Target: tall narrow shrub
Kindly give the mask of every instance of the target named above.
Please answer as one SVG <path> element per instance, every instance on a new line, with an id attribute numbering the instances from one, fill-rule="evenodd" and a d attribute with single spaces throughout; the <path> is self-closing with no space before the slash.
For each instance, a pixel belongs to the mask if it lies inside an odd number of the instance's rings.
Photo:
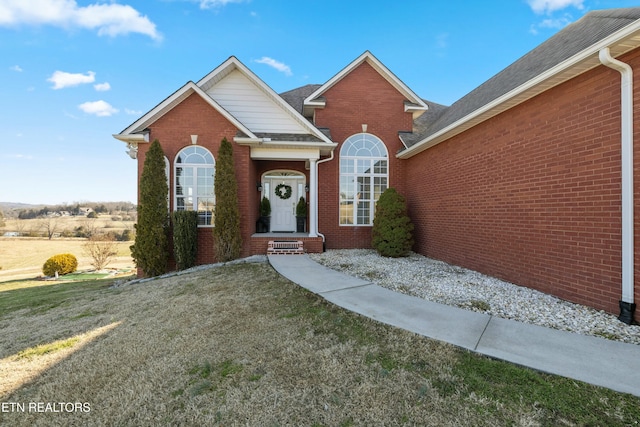
<path id="1" fill-rule="evenodd" d="M 236 259 L 241 255 L 242 241 L 240 227 L 240 215 L 237 194 L 237 185 L 232 144 L 224 137 L 219 149 L 215 172 L 214 185 L 216 202 L 214 214 L 214 242 L 217 260 L 222 262 Z"/>
<path id="2" fill-rule="evenodd" d="M 398 257 L 407 256 L 411 250 L 414 242 L 412 236 L 412 232 L 414 227 L 408 214 L 406 204 L 404 197 L 393 188 L 387 188 L 382 194 L 377 202 L 372 233 L 372 245 L 382 256 L 391 257 Z"/>
<path id="3" fill-rule="evenodd" d="M 143 270 L 145 276 L 150 277 L 156 276 L 166 272 L 168 256 L 168 205 L 167 196 L 168 190 L 163 151 L 157 138 L 151 145 L 146 155 L 140 181 L 138 210 L 138 221 L 135 227 L 136 231 L 135 243 L 131 247 L 132 255 L 137 267 Z"/>
<path id="4" fill-rule="evenodd" d="M 175 211 L 173 214 L 173 244 L 175 260 L 178 270 L 183 270 L 192 267 L 196 265 L 198 242 L 197 228 L 198 222 L 198 211 Z"/>

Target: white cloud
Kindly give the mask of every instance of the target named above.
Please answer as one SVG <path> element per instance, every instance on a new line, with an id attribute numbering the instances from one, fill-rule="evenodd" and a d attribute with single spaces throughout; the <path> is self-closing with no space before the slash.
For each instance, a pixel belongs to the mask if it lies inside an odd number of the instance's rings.
<path id="1" fill-rule="evenodd" d="M 94 89 L 97 91 L 109 91 L 111 88 L 110 84 L 107 82 L 103 82 L 105 83 L 99 83 L 94 85 Z"/>
<path id="2" fill-rule="evenodd" d="M 131 6 L 114 3 L 98 3 L 80 7 L 75 0 L 0 0 L 0 26 L 35 25 L 50 25 L 65 28 L 79 28 L 97 30 L 98 35 L 105 35 L 113 37 L 133 33 L 139 33 L 150 37 L 156 40 L 160 40 L 162 35 L 157 31 L 156 25 Z"/>
<path id="3" fill-rule="evenodd" d="M 530 28 L 530 33 L 536 35 L 540 32 L 537 30 L 546 28 L 555 29 L 559 29 L 563 28 L 569 24 L 573 21 L 572 17 L 568 15 L 563 16 L 565 17 L 559 18 L 551 18 L 542 20 L 540 23 L 532 25 Z"/>
<path id="4" fill-rule="evenodd" d="M 247 0 L 199 0 L 200 8 L 203 9 L 209 9 L 223 7 L 227 5 L 227 4 L 236 3 L 242 3 L 246 1 Z"/>
<path id="5" fill-rule="evenodd" d="M 59 89 L 76 86 L 83 84 L 93 83 L 95 80 L 95 72 L 90 71 L 85 74 L 77 73 L 69 73 L 61 71 L 55 71 L 50 78 L 47 79 L 47 81 L 54 83 L 53 89 Z"/>
<path id="6" fill-rule="evenodd" d="M 13 71 L 19 72 L 21 72 L 24 70 L 18 65 L 16 65 L 9 68 Z"/>
<path id="7" fill-rule="evenodd" d="M 118 113 L 118 110 L 111 106 L 110 104 L 103 100 L 91 102 L 86 102 L 78 106 L 79 109 L 88 114 L 95 115 L 99 117 L 107 117 L 112 115 Z"/>
<path id="8" fill-rule="evenodd" d="M 292 76 L 292 72 L 289 66 L 283 63 L 271 58 L 267 57 L 263 57 L 260 59 L 253 62 L 267 65 L 283 73 L 288 76 Z"/>
<path id="9" fill-rule="evenodd" d="M 566 17 L 562 17 L 564 18 L 554 19 L 546 19 L 542 21 L 539 25 L 539 27 L 544 28 L 560 29 L 564 27 L 570 23 L 571 21 L 572 20 Z"/>
<path id="10" fill-rule="evenodd" d="M 538 14 L 549 13 L 566 8 L 572 6 L 580 10 L 584 9 L 584 0 L 527 0 L 527 2 L 533 11 Z"/>
<path id="11" fill-rule="evenodd" d="M 125 113 L 129 115 L 142 115 L 143 113 L 143 111 L 138 110 L 134 110 L 126 108 L 125 109 Z"/>

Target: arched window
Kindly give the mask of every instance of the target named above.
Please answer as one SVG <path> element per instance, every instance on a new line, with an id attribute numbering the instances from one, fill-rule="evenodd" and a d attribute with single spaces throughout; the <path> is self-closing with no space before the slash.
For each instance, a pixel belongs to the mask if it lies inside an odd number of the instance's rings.
<path id="1" fill-rule="evenodd" d="M 375 203 L 388 185 L 388 155 L 386 147 L 382 141 L 373 135 L 365 133 L 361 133 L 349 137 L 342 146 L 340 152 L 340 210 L 339 215 L 340 225 L 372 225 L 375 211 Z"/>
<path id="2" fill-rule="evenodd" d="M 179 152 L 174 163 L 175 173 L 175 210 L 194 210 L 199 213 L 198 226 L 214 226 L 213 215 L 215 203 L 214 188 L 215 161 L 213 156 L 206 148 L 199 146 L 189 146 Z"/>

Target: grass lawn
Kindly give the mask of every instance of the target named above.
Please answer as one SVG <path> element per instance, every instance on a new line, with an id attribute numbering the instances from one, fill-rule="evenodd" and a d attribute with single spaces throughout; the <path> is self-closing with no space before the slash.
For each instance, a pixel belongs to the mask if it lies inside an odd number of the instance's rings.
<path id="1" fill-rule="evenodd" d="M 0 237 L 0 282 L 18 279 L 33 278 L 42 275 L 42 267 L 48 258 L 56 254 L 71 253 L 78 259 L 78 270 L 92 269 L 91 263 L 92 259 L 86 253 L 83 247 L 87 239 L 73 239 L 57 238 L 50 240 L 42 238 L 10 238 Z M 109 268 L 114 267 L 118 268 L 134 266 L 131 256 L 130 247 L 134 242 L 115 242 L 117 254 L 107 266 Z"/>
<path id="2" fill-rule="evenodd" d="M 637 425 L 640 418 L 639 398 L 478 356 L 452 346 L 372 321 L 334 306 L 279 276 L 268 264 L 242 264 L 113 288 L 108 280 L 25 287 L 12 282 L 0 286 L 0 403 L 22 403 L 28 409 L 29 402 L 78 402 L 83 410 L 70 413 L 0 412 L 0 425 L 133 425 L 140 426 L 173 425 L 329 426 L 380 425 L 488 426 L 505 425 L 624 426 Z"/>

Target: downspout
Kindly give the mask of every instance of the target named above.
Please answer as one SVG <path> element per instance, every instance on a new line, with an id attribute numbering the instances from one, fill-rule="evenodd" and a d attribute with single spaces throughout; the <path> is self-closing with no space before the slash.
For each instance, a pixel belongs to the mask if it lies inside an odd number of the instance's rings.
<path id="1" fill-rule="evenodd" d="M 633 166 L 633 71 L 629 65 L 613 58 L 610 53 L 609 48 L 604 48 L 599 51 L 599 58 L 602 64 L 620 72 L 621 76 L 621 144 L 622 206 L 622 297 L 619 302 L 620 310 L 619 320 L 627 324 L 633 324 L 636 305 L 634 301 L 634 221 Z"/>
<path id="2" fill-rule="evenodd" d="M 314 209 L 316 210 L 315 218 L 316 224 L 315 223 L 316 234 L 322 237 L 323 243 L 323 251 L 325 251 L 326 238 L 324 234 L 320 233 L 318 230 L 318 192 L 317 179 L 316 182 L 315 194 L 316 196 Z M 315 176 L 318 177 L 318 164 L 323 163 L 330 161 L 334 159 L 334 153 L 335 147 L 331 152 L 330 157 L 315 162 Z"/>

